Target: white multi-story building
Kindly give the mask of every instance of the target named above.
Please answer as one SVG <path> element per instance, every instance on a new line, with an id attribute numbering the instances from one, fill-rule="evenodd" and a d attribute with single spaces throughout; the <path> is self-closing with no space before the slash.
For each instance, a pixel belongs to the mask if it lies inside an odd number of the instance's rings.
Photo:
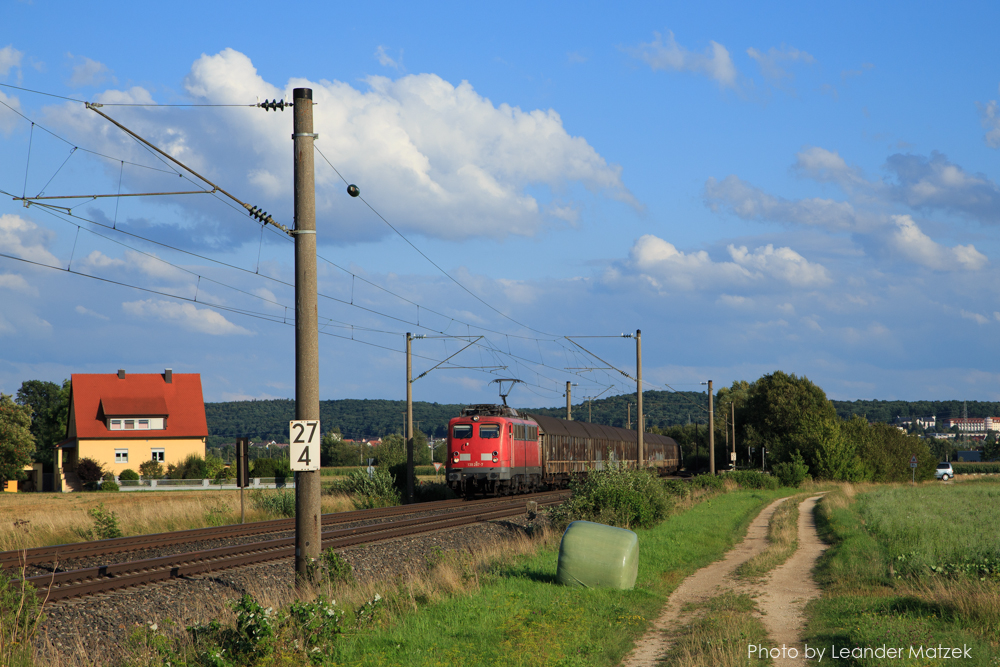
<path id="1" fill-rule="evenodd" d="M 948 429 L 957 426 L 960 432 L 979 433 L 985 433 L 991 431 L 1000 431 L 1000 418 L 987 417 L 983 418 L 950 418 L 943 421 L 943 425 Z"/>

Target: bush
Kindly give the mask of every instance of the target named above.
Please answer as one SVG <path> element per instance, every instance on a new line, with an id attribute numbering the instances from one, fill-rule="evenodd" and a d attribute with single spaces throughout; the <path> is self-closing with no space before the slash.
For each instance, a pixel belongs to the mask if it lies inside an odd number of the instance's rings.
<path id="1" fill-rule="evenodd" d="M 779 488 L 779 480 L 758 470 L 739 470 L 726 473 L 726 478 L 734 481 L 741 487 L 747 489 L 760 489 L 771 490 Z"/>
<path id="2" fill-rule="evenodd" d="M 122 537 L 123 535 L 119 525 L 117 515 L 112 511 L 105 510 L 103 502 L 96 507 L 89 509 L 88 513 L 94 521 L 93 533 L 101 540 Z"/>
<path id="3" fill-rule="evenodd" d="M 30 665 L 35 664 L 31 657 L 33 652 L 32 645 L 37 633 L 38 626 L 43 619 L 40 601 L 33 586 L 27 582 L 10 579 L 4 573 L 0 573 L 0 665 Z"/>
<path id="4" fill-rule="evenodd" d="M 376 467 L 370 477 L 366 469 L 359 469 L 349 474 L 344 483 L 344 490 L 353 496 L 352 503 L 356 509 L 364 509 L 393 506 L 401 504 L 401 494 L 396 490 L 395 479 L 387 470 Z"/>
<path id="5" fill-rule="evenodd" d="M 272 459 L 263 458 L 252 461 L 250 476 L 254 478 L 283 478 L 291 476 L 290 463 L 288 459 Z"/>
<path id="6" fill-rule="evenodd" d="M 809 477 L 808 472 L 809 468 L 804 462 L 803 458 L 797 450 L 792 456 L 790 461 L 776 464 L 773 468 L 775 475 L 782 486 L 797 488 L 804 481 Z"/>
<path id="7" fill-rule="evenodd" d="M 121 490 L 112 473 L 109 472 L 104 474 L 103 480 L 97 490 L 103 492 L 116 492 Z"/>
<path id="8" fill-rule="evenodd" d="M 158 461 L 152 460 L 148 460 L 139 465 L 139 470 L 140 474 L 143 478 L 150 479 L 162 479 L 164 476 L 164 471 L 162 466 Z"/>
<path id="9" fill-rule="evenodd" d="M 102 479 L 105 472 L 102 465 L 92 458 L 83 458 L 78 461 L 76 473 L 83 484 L 85 488 L 93 490 L 97 487 L 97 482 Z"/>
<path id="10" fill-rule="evenodd" d="M 250 502 L 252 507 L 260 511 L 266 512 L 272 515 L 287 517 L 294 517 L 296 512 L 295 492 L 289 491 L 277 491 L 255 490 L 250 492 Z"/>
<path id="11" fill-rule="evenodd" d="M 124 469 L 119 475 L 119 479 L 123 481 L 135 481 L 140 479 L 140 475 L 131 469 Z"/>
<path id="12" fill-rule="evenodd" d="M 172 465 L 168 467 L 168 474 L 171 479 L 203 479 L 207 478 L 208 470 L 206 460 L 197 454 L 190 454 L 181 463 L 174 466 Z"/>
<path id="13" fill-rule="evenodd" d="M 689 483 L 691 486 L 692 490 L 699 489 L 703 489 L 724 490 L 724 482 L 722 478 L 718 476 L 714 476 L 710 474 L 702 474 L 692 478 Z"/>
<path id="14" fill-rule="evenodd" d="M 550 515 L 557 524 L 565 524 L 578 519 L 627 528 L 642 528 L 654 526 L 666 517 L 671 504 L 666 492 L 657 479 L 648 471 L 627 468 L 623 465 L 608 462 L 604 470 L 590 471 L 584 480 L 573 484 L 573 498 L 555 509 Z"/>
<path id="15" fill-rule="evenodd" d="M 322 566 L 329 581 L 334 584 L 341 583 L 354 583 L 355 579 L 353 572 L 352 566 L 337 553 L 332 547 L 322 552 L 321 556 Z"/>
<path id="16" fill-rule="evenodd" d="M 270 656 L 275 648 L 275 613 L 271 608 L 265 609 L 249 594 L 244 594 L 239 600 L 230 603 L 236 615 L 236 625 L 233 629 L 224 627 L 216 619 L 207 624 L 187 627 L 199 659 L 192 664 L 216 665 L 220 666 L 234 664 L 243 665 L 256 664 L 261 659 Z M 233 662 L 221 660 L 222 656 L 227 656 Z"/>

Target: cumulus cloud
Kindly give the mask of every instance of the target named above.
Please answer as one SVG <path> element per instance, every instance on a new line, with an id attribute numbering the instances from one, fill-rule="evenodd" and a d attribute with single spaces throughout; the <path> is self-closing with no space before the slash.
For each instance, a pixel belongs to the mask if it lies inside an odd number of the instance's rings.
<path id="1" fill-rule="evenodd" d="M 41 227 L 30 221 L 13 214 L 2 214 L 0 218 L 0 252 L 31 261 L 59 268 L 61 262 L 46 248 L 54 238 L 54 233 Z"/>
<path id="2" fill-rule="evenodd" d="M 218 312 L 207 308 L 198 308 L 193 304 L 154 299 L 126 302 L 121 305 L 126 313 L 142 319 L 157 319 L 177 325 L 186 330 L 213 335 L 253 335 L 253 332 L 231 322 Z"/>
<path id="3" fill-rule="evenodd" d="M 765 54 L 752 47 L 747 49 L 747 54 L 756 61 L 763 76 L 772 80 L 778 80 L 786 78 L 792 78 L 792 74 L 785 68 L 784 64 L 800 62 L 812 65 L 816 60 L 811 54 L 792 47 L 782 45 L 781 49 L 771 48 Z"/>
<path id="4" fill-rule="evenodd" d="M 15 114 L 11 113 L 0 113 L 0 129 L 5 135 L 9 135 L 15 128 L 22 119 Z M 20 111 L 21 107 L 19 99 L 14 96 L 9 96 L 0 91 L 0 101 L 17 111 Z"/>
<path id="5" fill-rule="evenodd" d="M 110 257 L 95 249 L 83 261 L 82 266 L 86 268 L 100 269 L 117 268 L 125 268 L 135 270 L 140 272 L 148 277 L 176 282 L 190 280 L 190 274 L 161 260 L 154 254 L 146 254 L 131 250 L 125 250 L 124 259 Z"/>
<path id="6" fill-rule="evenodd" d="M 894 247 L 909 259 L 923 266 L 937 271 L 979 270 L 988 262 L 987 258 L 972 245 L 960 245 L 950 248 L 938 244 L 922 232 L 909 215 L 897 215 L 892 218 L 897 227 L 892 239 Z"/>
<path id="7" fill-rule="evenodd" d="M 706 203 L 714 211 L 725 209 L 742 218 L 812 226 L 838 231 L 859 229 L 862 225 L 853 206 L 848 202 L 817 198 L 790 200 L 768 194 L 731 174 L 720 182 L 711 177 L 706 181 L 704 195 Z"/>
<path id="8" fill-rule="evenodd" d="M 629 51 L 633 56 L 646 62 L 654 71 L 661 70 L 687 71 L 707 76 L 717 81 L 721 87 L 736 88 L 737 71 L 728 51 L 724 46 L 714 41 L 710 41 L 710 45 L 704 53 L 694 53 L 677 44 L 673 31 L 668 31 L 665 41 L 660 32 L 654 32 L 653 42 L 642 43 Z"/>
<path id="9" fill-rule="evenodd" d="M 111 78 L 109 68 L 104 64 L 84 56 L 75 56 L 71 53 L 67 55 L 72 63 L 72 71 L 68 84 L 73 88 L 98 85 Z"/>
<path id="10" fill-rule="evenodd" d="M 846 188 L 855 185 L 863 185 L 867 184 L 860 170 L 855 167 L 850 167 L 838 152 L 829 150 L 819 147 L 804 147 L 796 156 L 796 160 L 792 169 L 803 176 L 822 182 L 835 182 Z"/>
<path id="11" fill-rule="evenodd" d="M 960 315 L 962 318 L 969 319 L 975 322 L 980 325 L 984 325 L 989 323 L 989 319 L 985 316 L 981 314 L 964 310 L 965 309 L 960 310 Z"/>
<path id="12" fill-rule="evenodd" d="M 292 87 L 312 87 L 317 148 L 348 178 L 361 187 L 362 195 L 401 230 L 439 238 L 531 236 L 550 225 L 565 225 L 564 207 L 583 205 L 581 186 L 593 193 L 642 208 L 623 184 L 620 167 L 609 163 L 582 137 L 570 135 L 556 110 L 525 110 L 482 97 L 469 82 L 451 83 L 433 74 L 408 75 L 395 79 L 371 76 L 361 88 L 342 82 L 295 79 L 280 87 L 264 81 L 246 55 L 230 49 L 197 59 L 183 83 L 191 100 L 207 103 L 229 103 L 291 97 Z M 116 117 L 201 173 L 226 184 L 250 181 L 254 191 L 237 193 L 268 209 L 275 217 L 289 225 L 292 181 L 288 114 L 225 111 L 193 114 L 183 110 L 161 109 L 154 115 L 121 108 Z M 377 238 L 387 232 L 356 199 L 346 197 L 340 177 L 316 155 L 317 213 L 320 239 L 348 243 Z M 52 121 L 101 143 L 104 149 L 145 164 L 146 153 L 92 113 L 67 104 L 52 111 Z M 199 224 L 192 232 L 215 244 L 231 243 L 227 236 L 250 241 L 250 226 Z M 108 91 L 95 97 L 104 103 L 149 100 L 148 90 L 134 88 L 126 91 Z M 157 178 L 134 171 L 131 187 L 154 187 L 140 179 Z M 548 206 L 557 193 L 563 201 L 555 210 Z M 208 206 L 210 202 L 184 201 L 186 207 Z M 219 122 L 225 122 L 229 132 L 217 132 Z"/>
<path id="13" fill-rule="evenodd" d="M 677 249 L 674 245 L 654 235 L 644 235 L 637 240 L 630 251 L 627 269 L 639 275 L 656 289 L 671 288 L 689 290 L 751 285 L 770 280 L 801 287 L 824 284 L 830 281 L 826 268 L 810 262 L 790 248 L 775 248 L 771 245 L 759 247 L 752 251 L 744 247 L 728 246 L 731 262 L 714 262 L 705 251 L 686 253 Z M 741 297 L 730 295 L 725 302 L 730 305 L 736 305 Z"/>
<path id="14" fill-rule="evenodd" d="M 80 305 L 75 307 L 75 311 L 79 314 L 84 315 L 98 319 L 106 321 L 110 319 L 110 318 L 104 315 Z"/>
<path id="15" fill-rule="evenodd" d="M 20 68 L 23 56 L 23 52 L 16 49 L 12 45 L 8 45 L 0 49 L 0 76 L 5 77 L 8 75 L 11 69 Z"/>

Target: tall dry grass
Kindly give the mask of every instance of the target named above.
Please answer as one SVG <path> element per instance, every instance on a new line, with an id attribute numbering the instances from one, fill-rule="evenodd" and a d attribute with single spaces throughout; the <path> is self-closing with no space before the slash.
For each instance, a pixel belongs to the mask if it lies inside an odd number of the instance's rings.
<path id="1" fill-rule="evenodd" d="M 799 494 L 784 501 L 773 513 L 769 521 L 767 537 L 768 544 L 766 548 L 737 567 L 735 573 L 738 577 L 750 579 L 760 578 L 783 563 L 794 554 L 798 547 L 798 532 L 799 504 L 807 494 Z"/>
<path id="2" fill-rule="evenodd" d="M 15 494 L 0 494 L 0 551 L 4 551 L 92 540 L 93 519 L 87 513 L 102 503 L 107 511 L 114 512 L 124 536 L 174 531 L 237 523 L 240 519 L 239 490 L 212 490 L 191 492 L 172 491 L 168 492 L 86 493 L 53 494 L 49 493 Z M 353 510 L 349 497 L 341 494 L 322 495 L 321 506 L 324 513 Z M 246 521 L 254 521 L 278 518 L 264 512 L 253 509 L 247 491 L 245 497 Z"/>

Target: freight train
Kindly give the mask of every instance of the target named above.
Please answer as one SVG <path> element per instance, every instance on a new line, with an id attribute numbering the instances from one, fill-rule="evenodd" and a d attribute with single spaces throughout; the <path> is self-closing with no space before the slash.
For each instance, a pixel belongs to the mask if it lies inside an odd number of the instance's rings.
<path id="1" fill-rule="evenodd" d="M 590 470 L 601 470 L 609 463 L 636 464 L 638 443 L 637 431 L 538 415 L 523 414 L 505 405 L 472 405 L 462 410 L 462 415 L 449 421 L 446 481 L 456 493 L 470 495 L 478 492 L 501 495 L 530 492 L 543 487 L 564 487 L 575 477 L 584 475 Z M 644 464 L 666 474 L 678 470 L 681 465 L 680 448 L 672 438 L 644 433 Z"/>

